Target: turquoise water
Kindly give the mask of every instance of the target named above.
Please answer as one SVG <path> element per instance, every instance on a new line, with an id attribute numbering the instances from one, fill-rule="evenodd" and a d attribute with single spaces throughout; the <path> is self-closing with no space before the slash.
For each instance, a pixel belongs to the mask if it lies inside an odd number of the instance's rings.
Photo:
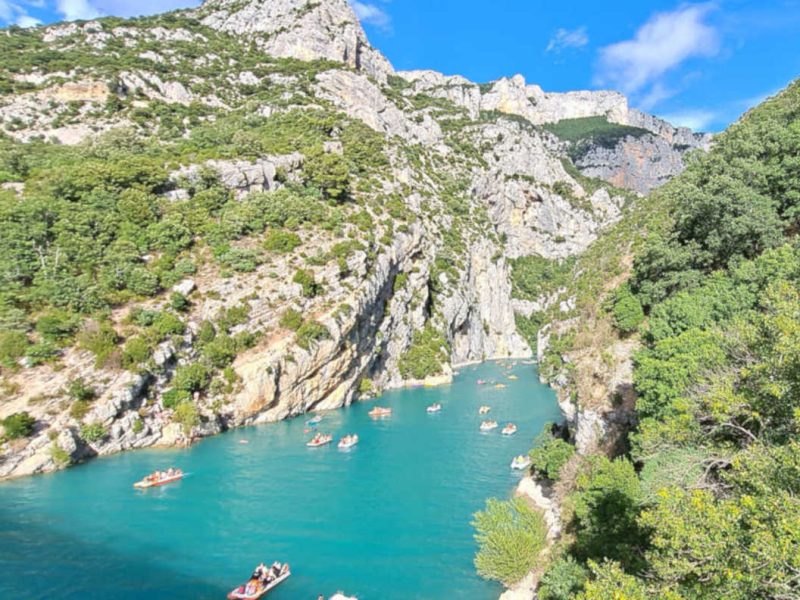
<path id="1" fill-rule="evenodd" d="M 501 589 L 476 577 L 472 561 L 475 548 L 470 525 L 471 514 L 482 507 L 487 497 L 507 497 L 520 476 L 508 468 L 512 457 L 527 450 L 545 422 L 560 417 L 553 392 L 539 383 L 534 366 L 508 363 L 490 363 L 464 368 L 451 387 L 404 390 L 385 394 L 381 399 L 325 414 L 318 430 L 337 436 L 356 431 L 362 440 L 354 449 L 342 453 L 334 445 L 317 449 L 305 448 L 304 419 L 236 430 L 182 450 L 142 450 L 96 460 L 60 473 L 0 484 L 0 598 L 221 598 L 245 578 L 259 561 L 287 560 L 292 566 L 293 576 L 269 596 L 271 600 L 309 600 L 341 590 L 365 600 L 469 598 L 493 600 Z M 189 475 L 177 484 L 145 491 L 133 491 L 131 483 L 151 471 L 172 465 L 180 466 Z M 520 429 L 514 437 L 479 433 L 478 406 L 492 405 L 491 417 L 502 423 L 512 419 Z M 366 415 L 375 404 L 392 406 L 393 418 L 375 422 Z M 507 390 L 475 385 L 478 378 L 506 383 Z M 428 415 L 424 408 L 436 400 L 444 405 L 441 414 Z M 511 371 L 520 379 L 508 380 Z"/>

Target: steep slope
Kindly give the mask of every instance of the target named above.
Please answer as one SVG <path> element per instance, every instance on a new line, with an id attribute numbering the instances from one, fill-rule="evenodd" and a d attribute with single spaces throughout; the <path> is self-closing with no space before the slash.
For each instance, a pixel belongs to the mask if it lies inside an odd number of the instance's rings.
<path id="1" fill-rule="evenodd" d="M 7 62 L 0 77 L 0 115 L 6 135 L 0 139 L 0 278 L 0 357 L 4 395 L 0 417 L 7 418 L 0 477 L 51 470 L 94 455 L 157 444 L 178 444 L 234 426 L 336 407 L 394 386 L 449 381 L 452 363 L 531 354 L 530 328 L 518 328 L 510 259 L 563 260 L 583 251 L 635 201 L 633 195 L 580 175 L 570 163 L 563 144 L 536 123 L 545 121 L 531 113 L 515 112 L 493 92 L 464 81 L 440 90 L 419 81 L 454 81 L 437 74 L 392 74 L 390 65 L 370 46 L 345 0 L 321 2 L 207 2 L 200 9 L 132 20 L 110 19 L 7 32 L 0 40 Z M 604 94 L 581 93 L 559 119 L 593 113 Z"/>
<path id="2" fill-rule="evenodd" d="M 712 152 L 693 161 L 685 173 L 640 204 L 581 255 L 553 302 L 572 303 L 574 310 L 561 315 L 551 308 L 541 344 L 543 374 L 556 384 L 571 422 L 577 454 L 556 472 L 540 478 L 561 504 L 562 536 L 538 589 L 538 598 L 605 598 L 622 589 L 632 597 L 697 598 L 777 598 L 797 596 L 797 552 L 782 550 L 796 547 L 797 398 L 795 389 L 798 306 L 797 210 L 800 86 L 797 82 L 749 113 L 716 140 Z"/>

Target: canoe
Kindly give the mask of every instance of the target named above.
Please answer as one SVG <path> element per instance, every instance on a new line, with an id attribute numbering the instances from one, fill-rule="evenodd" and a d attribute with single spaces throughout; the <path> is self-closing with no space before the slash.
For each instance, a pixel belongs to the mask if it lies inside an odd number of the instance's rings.
<path id="1" fill-rule="evenodd" d="M 161 486 L 177 481 L 183 478 L 184 474 L 181 473 L 170 477 L 163 478 L 156 482 L 146 480 L 142 480 L 133 484 L 134 487 L 140 489 L 144 489 Z"/>
<path id="2" fill-rule="evenodd" d="M 291 571 L 287 569 L 287 571 L 265 586 L 251 594 L 247 594 L 244 592 L 246 584 L 238 587 L 231 591 L 227 596 L 228 600 L 256 600 L 263 597 L 269 592 L 291 576 Z"/>
<path id="3" fill-rule="evenodd" d="M 334 436 L 330 435 L 324 435 L 318 440 L 313 440 L 313 439 L 306 444 L 309 447 L 318 447 L 326 445 L 332 442 Z"/>

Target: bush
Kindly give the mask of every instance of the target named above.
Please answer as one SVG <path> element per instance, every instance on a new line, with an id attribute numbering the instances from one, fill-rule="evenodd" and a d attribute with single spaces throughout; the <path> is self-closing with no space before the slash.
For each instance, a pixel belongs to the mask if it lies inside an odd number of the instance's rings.
<path id="1" fill-rule="evenodd" d="M 65 391 L 70 398 L 77 401 L 91 401 L 95 399 L 96 395 L 95 389 L 88 384 L 83 378 L 75 378 L 68 383 Z"/>
<path id="2" fill-rule="evenodd" d="M 70 416 L 78 421 L 82 420 L 91 409 L 91 402 L 86 400 L 79 400 L 73 402 L 70 408 Z"/>
<path id="3" fill-rule="evenodd" d="M 105 439 L 108 435 L 107 429 L 100 423 L 90 423 L 92 424 L 87 424 L 81 427 L 80 432 L 81 438 L 90 443 L 95 443 Z"/>
<path id="4" fill-rule="evenodd" d="M 191 402 L 186 402 L 186 401 L 179 404 L 175 409 L 173 417 L 173 421 L 182 425 L 184 434 L 188 435 L 196 425 L 197 426 L 200 422 L 199 414 L 196 406 Z"/>
<path id="5" fill-rule="evenodd" d="M 27 412 L 19 412 L 11 415 L 2 421 L 5 431 L 6 438 L 15 439 L 30 436 L 33 432 L 36 420 Z"/>
<path id="6" fill-rule="evenodd" d="M 297 331 L 303 324 L 303 317 L 301 313 L 293 309 L 287 309 L 281 316 L 279 324 L 280 326 L 293 331 Z"/>
<path id="7" fill-rule="evenodd" d="M 176 388 L 190 393 L 202 391 L 207 388 L 211 380 L 211 371 L 206 365 L 200 362 L 197 362 L 179 366 L 176 370 L 173 381 Z"/>
<path id="8" fill-rule="evenodd" d="M 638 329 L 645 317 L 644 311 L 641 304 L 638 299 L 631 291 L 629 286 L 625 284 L 618 289 L 614 296 L 612 311 L 616 327 L 623 333 L 630 333 Z"/>
<path id="9" fill-rule="evenodd" d="M 277 229 L 272 229 L 267 234 L 264 241 L 264 247 L 267 251 L 279 253 L 283 254 L 291 252 L 302 244 L 301 238 L 295 233 Z"/>
<path id="10" fill-rule="evenodd" d="M 537 599 L 542 600 L 570 600 L 582 590 L 588 577 L 588 570 L 571 557 L 557 560 L 549 566 L 542 577 L 540 585 L 537 591 Z"/>
<path id="11" fill-rule="evenodd" d="M 330 332 L 325 326 L 315 321 L 307 321 L 298 329 L 296 334 L 297 344 L 302 348 L 306 350 L 310 350 L 311 345 L 322 340 L 330 338 Z"/>
<path id="12" fill-rule="evenodd" d="M 122 364 L 125 369 L 135 369 L 150 358 L 151 352 L 151 346 L 146 339 L 140 336 L 136 336 L 127 340 L 123 348 L 122 357 Z"/>
<path id="13" fill-rule="evenodd" d="M 479 545 L 479 549 L 475 559 L 475 564 L 479 574 L 484 578 L 496 580 L 506 585 L 510 585 L 522 579 L 529 571 L 537 566 L 539 555 L 546 545 L 547 528 L 543 516 L 530 507 L 521 497 L 506 501 L 488 499 L 485 511 L 476 513 L 472 524 L 476 531 L 475 538 Z"/>
<path id="14" fill-rule="evenodd" d="M 191 401 L 192 395 L 187 391 L 173 388 L 164 392 L 162 395 L 162 403 L 165 409 L 173 409 L 183 402 Z"/>
<path id="15" fill-rule="evenodd" d="M 251 309 L 250 305 L 246 303 L 239 304 L 241 305 L 228 308 L 225 312 L 220 315 L 217 320 L 218 327 L 222 331 L 230 332 L 235 327 L 247 323 Z"/>
<path id="16" fill-rule="evenodd" d="M 172 309 L 181 312 L 185 312 L 190 308 L 191 304 L 188 298 L 183 294 L 179 292 L 173 292 L 170 298 L 170 305 Z"/>
<path id="17" fill-rule="evenodd" d="M 238 346 L 235 339 L 226 334 L 221 334 L 203 346 L 202 354 L 214 368 L 223 368 L 229 365 L 236 357 L 238 350 Z"/>
<path id="18" fill-rule="evenodd" d="M 28 339 L 24 332 L 18 331 L 0 331 L 0 364 L 9 367 L 13 366 L 22 356 L 24 356 L 29 345 Z"/>
<path id="19" fill-rule="evenodd" d="M 28 362 L 31 366 L 37 366 L 53 359 L 59 355 L 59 351 L 52 343 L 45 341 L 32 345 L 27 348 L 26 355 Z"/>
<path id="20" fill-rule="evenodd" d="M 574 447 L 560 438 L 554 438 L 549 431 L 544 431 L 537 439 L 535 443 L 536 445 L 529 453 L 532 462 L 532 466 L 538 476 L 554 481 L 558 480 L 561 468 L 565 465 L 575 452 Z"/>
<path id="21" fill-rule="evenodd" d="M 77 330 L 79 322 L 79 317 L 65 311 L 55 310 L 40 317 L 36 323 L 36 331 L 40 333 L 45 340 L 55 342 L 71 337 Z"/>
<path id="22" fill-rule="evenodd" d="M 255 271 L 258 266 L 261 262 L 259 255 L 254 250 L 242 248 L 231 248 L 220 255 L 218 259 L 221 264 L 237 272 L 244 273 Z"/>
<path id="23" fill-rule="evenodd" d="M 79 335 L 79 342 L 81 346 L 95 355 L 97 368 L 102 368 L 108 364 L 117 347 L 119 339 L 117 333 L 110 323 L 105 322 L 103 323 L 90 322 Z"/>
<path id="24" fill-rule="evenodd" d="M 162 312 L 157 314 L 152 323 L 151 328 L 160 341 L 171 335 L 181 335 L 185 332 L 186 326 L 184 322 L 174 314 L 167 312 Z"/>
<path id="25" fill-rule="evenodd" d="M 301 285 L 303 297 L 311 298 L 315 297 L 322 293 L 323 289 L 322 285 L 316 282 L 314 274 L 309 271 L 300 268 L 295 274 L 293 278 L 293 282 Z"/>

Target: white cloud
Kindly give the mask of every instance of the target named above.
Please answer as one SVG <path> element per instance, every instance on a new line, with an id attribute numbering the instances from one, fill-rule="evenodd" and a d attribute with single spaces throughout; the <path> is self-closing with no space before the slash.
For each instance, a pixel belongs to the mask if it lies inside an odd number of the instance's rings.
<path id="1" fill-rule="evenodd" d="M 573 30 L 569 30 L 562 28 L 558 29 L 550 40 L 546 48 L 546 52 L 554 52 L 558 53 L 571 48 L 580 48 L 586 46 L 589 41 L 586 26 Z"/>
<path id="2" fill-rule="evenodd" d="M 382 29 L 389 29 L 391 25 L 391 18 L 385 11 L 378 6 L 372 3 L 363 2 L 356 0 L 351 0 L 350 3 L 356 15 L 362 23 L 373 25 Z"/>
<path id="3" fill-rule="evenodd" d="M 24 14 L 17 17 L 16 21 L 16 25 L 23 28 L 27 28 L 34 27 L 38 25 L 42 24 L 42 21 L 34 17 L 30 16 L 26 14 Z"/>
<path id="4" fill-rule="evenodd" d="M 709 57 L 715 55 L 719 49 L 719 35 L 714 27 L 704 22 L 707 16 L 714 8 L 714 4 L 705 4 L 684 5 L 671 12 L 657 13 L 638 29 L 633 39 L 616 43 L 601 49 L 595 81 L 600 85 L 610 85 L 628 94 L 651 95 L 651 105 L 673 94 L 661 80 L 663 76 L 689 59 L 695 57 Z"/>
<path id="5" fill-rule="evenodd" d="M 661 118 L 675 125 L 689 128 L 696 131 L 705 131 L 718 117 L 717 113 L 708 110 L 696 109 L 661 115 Z"/>
<path id="6" fill-rule="evenodd" d="M 57 0 L 57 10 L 67 21 L 92 19 L 101 16 L 102 13 L 88 2 L 88 0 Z"/>

